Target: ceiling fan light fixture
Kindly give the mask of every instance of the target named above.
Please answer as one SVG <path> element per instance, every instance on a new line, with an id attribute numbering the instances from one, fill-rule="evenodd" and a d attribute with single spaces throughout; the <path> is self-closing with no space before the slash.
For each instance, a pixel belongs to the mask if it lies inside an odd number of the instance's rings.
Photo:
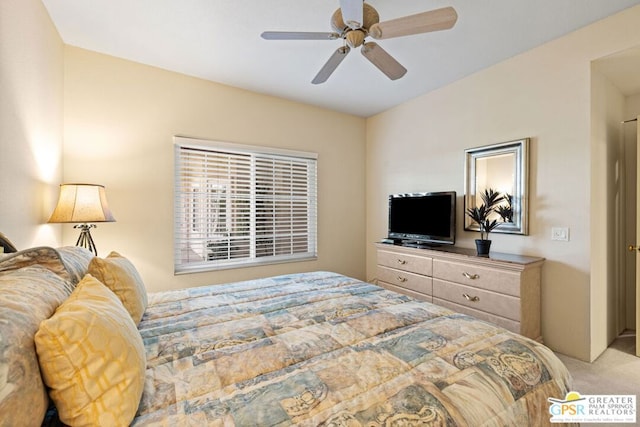
<path id="1" fill-rule="evenodd" d="M 342 14 L 341 9 L 337 9 L 332 15 L 330 22 L 332 29 L 336 32 L 342 34 L 349 30 L 349 26 L 344 22 Z"/>
<path id="2" fill-rule="evenodd" d="M 352 30 L 347 33 L 345 37 L 346 42 L 351 48 L 355 48 L 363 44 L 365 38 L 365 34 L 364 31 L 360 30 Z"/>
<path id="3" fill-rule="evenodd" d="M 364 2 L 363 9 L 363 27 L 366 29 L 370 28 L 373 25 L 379 22 L 379 15 L 376 9 L 370 5 Z"/>

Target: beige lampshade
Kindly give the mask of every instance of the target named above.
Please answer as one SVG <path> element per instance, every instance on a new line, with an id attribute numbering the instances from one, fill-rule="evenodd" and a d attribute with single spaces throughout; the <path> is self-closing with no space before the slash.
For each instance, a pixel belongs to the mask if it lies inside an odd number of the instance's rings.
<path id="1" fill-rule="evenodd" d="M 48 223 L 82 223 L 105 222 L 114 222 L 115 220 L 108 206 L 104 186 L 92 184 L 62 184 L 60 187 L 60 193 L 56 208 L 49 219 Z"/>

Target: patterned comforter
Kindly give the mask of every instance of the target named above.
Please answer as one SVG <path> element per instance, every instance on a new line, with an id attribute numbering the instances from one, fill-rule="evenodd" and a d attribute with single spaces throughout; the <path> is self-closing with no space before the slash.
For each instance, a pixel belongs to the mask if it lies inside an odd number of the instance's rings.
<path id="1" fill-rule="evenodd" d="M 148 308 L 139 327 L 147 350 L 148 364 L 144 394 L 133 425 L 200 426 L 283 426 L 287 425 L 328 426 L 454 425 L 461 426 L 540 426 L 549 424 L 548 397 L 563 398 L 570 387 L 569 372 L 548 348 L 536 342 L 473 318 L 335 273 L 317 272 L 150 294 Z"/>

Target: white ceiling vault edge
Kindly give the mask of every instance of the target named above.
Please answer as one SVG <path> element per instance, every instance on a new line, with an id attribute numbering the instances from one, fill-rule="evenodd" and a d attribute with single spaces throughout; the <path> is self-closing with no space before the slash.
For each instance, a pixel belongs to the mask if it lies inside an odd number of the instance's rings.
<path id="1" fill-rule="evenodd" d="M 358 52 L 352 52 L 340 65 L 325 84 L 313 85 L 311 81 L 333 52 L 342 44 L 342 40 L 298 41 L 267 41 L 259 36 L 264 31 L 332 31 L 329 18 L 340 5 L 337 0 L 42 0 L 66 44 L 257 92 L 318 106 L 367 118 L 388 109 L 627 8 L 639 4 L 639 0 L 370 0 L 383 21 L 447 6 L 453 6 L 459 15 L 456 25 L 449 30 L 379 41 L 377 42 L 409 71 L 404 77 L 392 82 Z"/>

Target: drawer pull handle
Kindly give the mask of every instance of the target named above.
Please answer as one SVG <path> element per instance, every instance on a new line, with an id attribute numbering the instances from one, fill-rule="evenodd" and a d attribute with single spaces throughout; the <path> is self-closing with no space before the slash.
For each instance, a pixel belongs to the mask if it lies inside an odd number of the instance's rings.
<path id="1" fill-rule="evenodd" d="M 397 260 L 398 264 L 403 265 L 407 263 L 407 261 L 406 260 L 398 259 Z"/>
<path id="2" fill-rule="evenodd" d="M 472 274 L 465 272 L 463 272 L 462 275 L 468 279 L 473 280 L 475 280 L 479 278 L 480 276 L 477 274 Z"/>
<path id="3" fill-rule="evenodd" d="M 398 275 L 397 280 L 402 283 L 403 283 L 407 281 L 407 278 L 399 276 Z"/>
<path id="4" fill-rule="evenodd" d="M 465 293 L 464 292 L 463 296 L 465 299 L 471 302 L 477 302 L 481 299 L 479 297 L 475 296 L 471 296 Z"/>

